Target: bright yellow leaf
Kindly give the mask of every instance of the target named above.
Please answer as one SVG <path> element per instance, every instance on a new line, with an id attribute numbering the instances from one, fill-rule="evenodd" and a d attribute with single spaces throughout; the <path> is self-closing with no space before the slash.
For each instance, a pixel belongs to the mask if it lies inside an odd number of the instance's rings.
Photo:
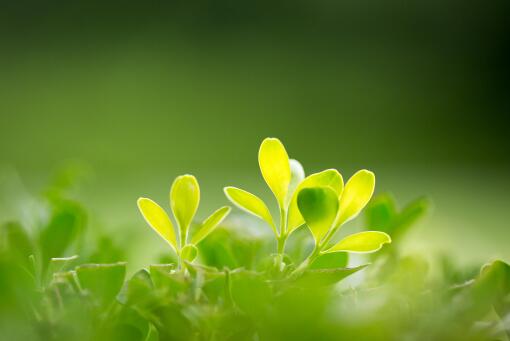
<path id="1" fill-rule="evenodd" d="M 210 234 L 225 218 L 229 214 L 232 209 L 228 206 L 224 206 L 213 213 L 203 222 L 192 238 L 192 244 L 197 244 Z"/>
<path id="2" fill-rule="evenodd" d="M 374 191 L 375 185 L 375 174 L 367 170 L 360 170 L 353 175 L 347 182 L 340 199 L 339 215 L 336 222 L 337 226 L 341 225 L 350 220 L 356 217 L 369 201 Z"/>
<path id="3" fill-rule="evenodd" d="M 185 244 L 187 231 L 192 221 L 198 207 L 200 199 L 200 191 L 198 183 L 195 177 L 191 175 L 182 175 L 175 179 L 172 185 L 170 193 L 170 203 L 175 218 L 179 226 L 179 230 L 181 235 L 181 247 Z"/>
<path id="4" fill-rule="evenodd" d="M 137 201 L 138 208 L 146 221 L 165 241 L 167 241 L 174 250 L 177 250 L 177 243 L 176 234 L 173 225 L 166 212 L 157 204 L 153 201 L 147 198 L 139 198 Z"/>
<path id="5" fill-rule="evenodd" d="M 263 178 L 274 194 L 281 208 L 283 208 L 285 204 L 285 200 L 291 178 L 290 164 L 288 155 L 281 141 L 275 138 L 266 138 L 260 146 L 258 158 L 260 168 Z"/>
<path id="6" fill-rule="evenodd" d="M 348 236 L 343 239 L 338 243 L 326 252 L 336 252 L 341 251 L 345 252 L 366 253 L 374 252 L 380 250 L 384 244 L 391 243 L 391 239 L 389 235 L 383 232 L 377 231 L 363 231 L 365 232 L 356 233 Z"/>
<path id="7" fill-rule="evenodd" d="M 337 215 L 339 204 L 338 196 L 336 192 L 329 187 L 314 187 L 300 190 L 298 194 L 298 207 L 305 221 L 312 233 L 317 244 L 322 240 L 332 226 Z"/>

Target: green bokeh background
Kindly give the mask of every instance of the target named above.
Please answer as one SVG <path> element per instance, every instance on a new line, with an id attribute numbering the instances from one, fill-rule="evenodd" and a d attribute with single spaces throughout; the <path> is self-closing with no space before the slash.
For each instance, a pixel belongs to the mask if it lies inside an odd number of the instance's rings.
<path id="1" fill-rule="evenodd" d="M 130 250 L 130 267 L 145 265 L 166 247 L 145 225 L 135 206 L 136 198 L 143 195 L 165 204 L 172 179 L 182 173 L 196 174 L 202 189 L 202 204 L 197 217 L 202 218 L 214 208 L 227 203 L 221 188 L 226 185 L 237 185 L 272 199 L 258 172 L 257 149 L 263 137 L 276 136 L 284 142 L 291 157 L 300 160 L 308 173 L 331 167 L 338 168 L 347 179 L 356 169 L 369 168 L 377 174 L 377 192 L 391 191 L 401 203 L 425 194 L 435 203 L 431 212 L 409 236 L 408 252 L 450 251 L 461 262 L 476 262 L 498 256 L 510 261 L 509 192 L 509 98 L 510 54 L 509 3 L 505 1 L 361 1 L 246 1 L 197 1 L 104 3 L 100 1 L 42 3 L 25 1 L 3 4 L 0 13 L 0 216 L 2 220 L 24 217 L 28 209 L 27 192 L 41 192 L 59 166 L 78 162 L 87 166 L 89 175 L 76 195 L 90 211 L 90 230 L 110 232 Z"/>

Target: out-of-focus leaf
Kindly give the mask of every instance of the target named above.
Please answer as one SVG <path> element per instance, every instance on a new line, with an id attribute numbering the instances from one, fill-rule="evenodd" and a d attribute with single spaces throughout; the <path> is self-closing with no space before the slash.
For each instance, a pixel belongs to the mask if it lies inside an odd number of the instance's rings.
<path id="1" fill-rule="evenodd" d="M 136 305 L 139 307 L 147 307 L 154 298 L 152 294 L 153 286 L 150 275 L 147 270 L 143 269 L 135 273 L 125 284 L 120 295 L 119 296 L 119 300 L 124 304 L 132 305 Z"/>
<path id="2" fill-rule="evenodd" d="M 126 263 L 118 262 L 120 263 L 108 264 L 90 264 L 82 265 L 76 268 L 76 274 L 80 284 L 81 288 L 90 292 L 95 299 L 103 306 L 112 302 L 122 287 L 124 280 L 126 269 Z"/>
<path id="3" fill-rule="evenodd" d="M 510 293 L 510 265 L 500 260 L 496 260 L 490 264 L 484 266 L 469 293 L 471 313 L 481 316 L 493 306 L 501 317 L 509 313 L 510 313 L 510 303 L 508 300 Z"/>
<path id="4" fill-rule="evenodd" d="M 373 193 L 375 186 L 375 174 L 367 170 L 360 170 L 353 175 L 347 182 L 340 199 L 339 215 L 336 224 L 337 226 L 345 223 L 350 220 L 354 219 L 369 201 Z"/>
<path id="5" fill-rule="evenodd" d="M 346 268 L 348 264 L 348 253 L 342 252 L 335 252 L 333 253 L 328 253 L 320 255 L 310 266 L 310 269 L 321 269 L 342 268 Z"/>
<path id="6" fill-rule="evenodd" d="M 426 213 L 430 206 L 430 201 L 426 198 L 420 198 L 415 200 L 406 206 L 399 214 L 396 219 L 393 235 L 396 238 L 406 233 L 409 227 L 413 224 Z"/>
<path id="7" fill-rule="evenodd" d="M 102 236 L 97 240 L 95 249 L 88 259 L 88 263 L 113 263 L 121 261 L 127 259 L 124 251 L 120 246 L 115 243 L 113 239 L 107 236 Z"/>
<path id="8" fill-rule="evenodd" d="M 271 306 L 271 292 L 269 286 L 262 276 L 256 273 L 248 271 L 241 270 L 231 274 L 231 281 L 232 279 L 231 289 L 232 297 L 237 306 L 246 313 L 251 316 L 263 316 L 264 312 Z"/>
<path id="9" fill-rule="evenodd" d="M 152 229 L 157 232 L 174 250 L 174 251 L 178 249 L 176 235 L 175 230 L 171 221 L 166 212 L 156 203 L 150 199 L 146 198 L 139 198 L 137 202 L 139 209 L 146 221 Z"/>
<path id="10" fill-rule="evenodd" d="M 271 214 L 265 203 L 258 197 L 251 193 L 235 187 L 225 187 L 224 191 L 228 199 L 234 204 L 241 209 L 249 213 L 254 215 L 268 223 L 276 235 L 277 233 L 276 228 Z"/>
<path id="11" fill-rule="evenodd" d="M 383 232 L 377 231 L 364 231 L 347 236 L 331 248 L 326 251 L 329 252 L 334 252 L 341 251 L 345 252 L 364 253 L 369 253 L 377 251 L 381 249 L 384 244 L 391 243 L 391 239 L 389 235 Z"/>
<path id="12" fill-rule="evenodd" d="M 298 207 L 306 223 L 310 229 L 315 239 L 316 243 L 319 243 L 332 226 L 337 214 L 339 206 L 338 197 L 337 193 L 328 187 L 318 187 L 314 188 L 306 188 L 299 191 L 298 198 Z"/>
<path id="13" fill-rule="evenodd" d="M 291 180 L 290 181 L 286 199 L 286 204 L 288 207 L 288 203 L 289 204 L 298 185 L 303 181 L 305 177 L 305 173 L 303 167 L 300 162 L 294 159 L 290 159 Z"/>
<path id="14" fill-rule="evenodd" d="M 361 270 L 368 265 L 362 265 L 357 267 L 347 268 L 325 269 L 310 269 L 306 271 L 296 280 L 296 284 L 300 286 L 312 288 L 316 287 L 332 285 L 337 283 L 347 277 Z"/>
<path id="15" fill-rule="evenodd" d="M 266 138 L 261 144 L 258 156 L 259 164 L 262 175 L 265 181 L 275 196 L 281 208 L 285 207 L 285 200 L 291 178 L 291 172 L 289 158 L 284 146 L 278 138 Z"/>
<path id="16" fill-rule="evenodd" d="M 191 243 L 196 245 L 211 233 L 226 217 L 230 212 L 231 208 L 227 206 L 224 206 L 213 213 L 204 221 L 194 235 L 193 235 Z"/>
<path id="17" fill-rule="evenodd" d="M 0 226 L 0 250 L 4 247 L 6 248 L 6 252 L 11 256 L 15 258 L 15 260 L 25 266 L 28 266 L 29 262 L 29 256 L 34 254 L 34 250 L 33 245 L 28 235 L 23 227 L 19 223 L 10 222 Z"/>
<path id="18" fill-rule="evenodd" d="M 181 251 L 181 255 L 182 259 L 186 261 L 191 262 L 197 257 L 198 253 L 198 250 L 195 245 L 189 244 L 185 246 L 184 246 Z"/>
<path id="19" fill-rule="evenodd" d="M 84 229 L 85 225 L 86 217 L 84 210 L 78 204 L 71 201 L 59 201 L 54 203 L 50 220 L 48 224 L 42 230 L 39 237 L 39 240 L 44 267 L 46 267 L 51 258 L 61 257 L 65 256 L 65 253 L 72 243 Z"/>
<path id="20" fill-rule="evenodd" d="M 298 205 L 297 198 L 300 191 L 305 188 L 320 187 L 329 187 L 335 191 L 339 198 L 343 190 L 344 185 L 342 175 L 335 169 L 328 169 L 321 172 L 312 174 L 305 178 L 298 186 L 294 192 L 290 201 L 288 211 L 288 229 L 289 233 L 304 224 L 304 220 L 299 210 Z"/>
<path id="21" fill-rule="evenodd" d="M 395 200 L 391 195 L 387 194 L 381 194 L 374 198 L 367 206 L 365 210 L 365 215 L 366 223 L 365 223 L 368 228 L 374 228 L 381 231 L 386 232 L 391 234 L 394 221 L 397 214 L 397 210 Z"/>
<path id="22" fill-rule="evenodd" d="M 195 177 L 191 175 L 182 175 L 175 179 L 172 185 L 170 193 L 170 204 L 175 218 L 179 226 L 181 245 L 182 248 L 186 242 L 186 238 L 187 232 L 199 205 L 200 197 L 200 191 L 198 183 Z"/>
<path id="23" fill-rule="evenodd" d="M 159 289 L 174 295 L 184 292 L 189 288 L 190 284 L 188 278 L 184 276 L 182 272 L 175 271 L 175 264 L 158 264 L 156 265 L 150 265 L 149 270 L 151 278 L 155 288 Z"/>

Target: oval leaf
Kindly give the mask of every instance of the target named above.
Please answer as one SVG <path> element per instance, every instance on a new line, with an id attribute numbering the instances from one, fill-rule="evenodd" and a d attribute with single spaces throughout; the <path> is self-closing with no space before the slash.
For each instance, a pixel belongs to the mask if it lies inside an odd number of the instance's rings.
<path id="1" fill-rule="evenodd" d="M 126 270 L 126 263 L 122 262 L 109 264 L 90 264 L 82 265 L 76 268 L 76 272 L 81 288 L 87 290 L 98 300 L 101 305 L 106 305 L 111 303 L 119 292 L 123 284 Z"/>
<path id="2" fill-rule="evenodd" d="M 265 181 L 275 196 L 281 208 L 284 208 L 285 200 L 287 194 L 291 176 L 290 164 L 288 155 L 281 141 L 275 138 L 266 138 L 262 143 L 260 147 L 258 157 L 260 169 L 263 177 Z"/>
<path id="3" fill-rule="evenodd" d="M 336 223 L 337 226 L 342 224 L 356 217 L 369 201 L 374 191 L 375 185 L 375 174 L 367 170 L 360 170 L 353 175 L 348 181 L 345 186 L 345 188 L 340 199 L 340 203 L 339 216 Z"/>
<path id="4" fill-rule="evenodd" d="M 170 196 L 171 207 L 175 218 L 178 224 L 181 237 L 181 247 L 186 241 L 186 235 L 190 224 L 197 210 L 200 199 L 200 191 L 198 183 L 195 177 L 191 175 L 182 175 L 175 179 L 171 187 Z"/>
<path id="5" fill-rule="evenodd" d="M 181 251 L 181 255 L 182 259 L 186 261 L 191 262 L 196 258 L 198 254 L 198 250 L 194 245 L 190 244 L 184 246 Z"/>
<path id="6" fill-rule="evenodd" d="M 176 234 L 172 223 L 167 214 L 158 204 L 151 200 L 147 198 L 139 198 L 137 202 L 138 207 L 141 213 L 146 221 L 152 228 L 155 231 L 166 241 L 167 241 L 174 250 L 177 250 L 177 245 Z"/>
<path id="7" fill-rule="evenodd" d="M 328 169 L 321 172 L 312 174 L 307 177 L 299 184 L 294 193 L 290 202 L 288 212 L 288 231 L 291 232 L 304 223 L 304 220 L 299 210 L 297 203 L 297 195 L 301 189 L 315 187 L 329 187 L 335 191 L 340 196 L 343 190 L 343 179 L 340 173 L 335 169 Z"/>
<path id="8" fill-rule="evenodd" d="M 363 231 L 365 232 L 356 233 L 348 236 L 343 239 L 338 243 L 326 252 L 334 252 L 341 251 L 346 252 L 365 253 L 369 253 L 377 251 L 381 249 L 384 244 L 391 243 L 391 239 L 389 235 L 383 232 L 377 231 Z"/>
<path id="9" fill-rule="evenodd" d="M 251 193 L 235 187 L 225 187 L 224 190 L 225 194 L 230 201 L 238 207 L 243 210 L 258 217 L 259 218 L 267 222 L 276 234 L 276 228 L 271 214 L 265 203 L 258 197 Z"/>
<path id="10" fill-rule="evenodd" d="M 232 209 L 228 206 L 224 206 L 213 213 L 203 222 L 192 238 L 192 244 L 197 244 L 210 234 L 225 218 L 229 214 Z"/>
<path id="11" fill-rule="evenodd" d="M 298 195 L 298 207 L 305 221 L 312 233 L 316 242 L 319 243 L 326 234 L 333 224 L 338 211 L 339 203 L 337 193 L 328 187 L 316 187 L 314 188 L 306 188 L 300 191 Z"/>
<path id="12" fill-rule="evenodd" d="M 289 203 L 293 196 L 293 195 L 299 184 L 303 181 L 305 177 L 305 173 L 303 167 L 300 162 L 294 159 L 290 159 L 291 180 L 290 181 L 286 199 L 286 205 L 288 206 Z"/>

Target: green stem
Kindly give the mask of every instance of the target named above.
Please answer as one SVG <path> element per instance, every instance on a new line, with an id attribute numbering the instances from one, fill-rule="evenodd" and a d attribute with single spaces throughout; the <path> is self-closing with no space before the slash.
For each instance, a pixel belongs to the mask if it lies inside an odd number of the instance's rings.
<path id="1" fill-rule="evenodd" d="M 320 255 L 321 253 L 321 247 L 317 244 L 314 249 L 310 255 L 291 273 L 289 277 L 291 278 L 295 278 L 302 274 Z"/>
<path id="2" fill-rule="evenodd" d="M 287 237 L 288 236 L 286 232 L 287 226 L 287 218 L 286 211 L 285 209 L 280 207 L 280 225 L 279 234 L 277 237 L 277 256 L 276 260 L 278 267 L 280 271 L 283 271 L 284 265 L 284 260 L 283 262 L 286 241 Z"/>

